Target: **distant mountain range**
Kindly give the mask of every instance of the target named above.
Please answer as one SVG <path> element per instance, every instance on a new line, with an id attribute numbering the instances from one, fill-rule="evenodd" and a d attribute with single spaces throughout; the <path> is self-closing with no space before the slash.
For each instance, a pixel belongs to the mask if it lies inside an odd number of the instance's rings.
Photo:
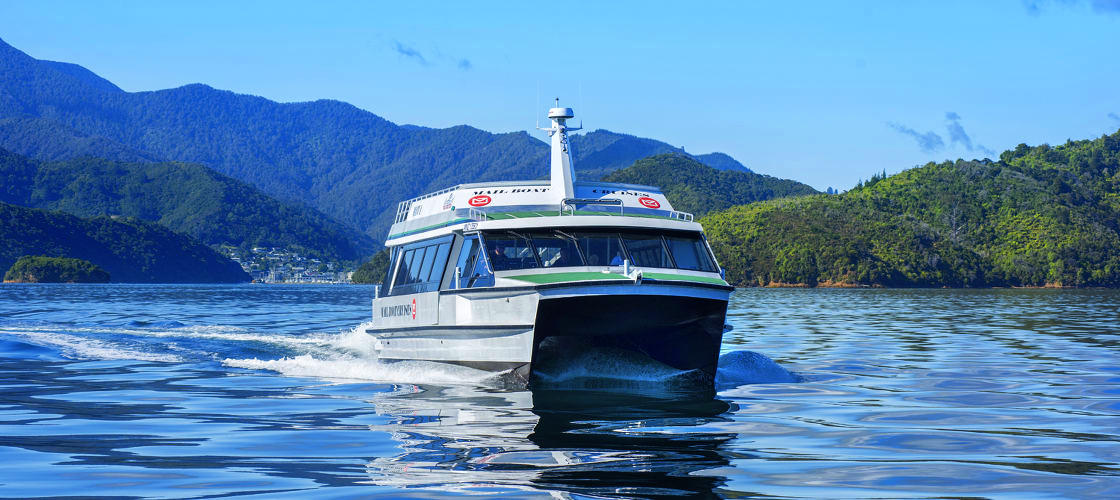
<path id="1" fill-rule="evenodd" d="M 108 272 L 113 282 L 178 283 L 227 283 L 248 282 L 250 278 L 237 263 L 190 238 L 159 225 L 134 218 L 97 217 L 85 219 L 61 212 L 52 212 L 0 203 L 0 271 L 8 270 L 21 256 L 69 257 L 89 261 Z"/>
<path id="2" fill-rule="evenodd" d="M 90 156 L 125 162 L 172 161 L 199 163 L 258 188 L 276 198 L 304 203 L 379 240 L 384 237 L 398 201 L 458 183 L 537 178 L 547 176 L 547 144 L 523 132 L 495 134 L 466 126 L 439 129 L 397 125 L 371 113 L 342 102 L 326 100 L 300 103 L 278 103 L 259 97 L 219 90 L 200 84 L 149 92 L 127 92 L 83 67 L 72 64 L 38 60 L 0 41 L 0 146 L 25 156 L 54 161 Z M 583 179 L 595 179 L 650 155 L 684 151 L 663 142 L 601 130 L 572 137 L 577 175 Z M 749 171 L 745 166 L 722 153 L 694 157 L 720 170 Z"/>
<path id="3" fill-rule="evenodd" d="M 253 187 L 200 165 L 174 162 L 123 162 L 87 157 L 57 162 L 42 162 L 25 158 L 0 148 L 0 201 L 30 207 L 64 211 L 83 217 L 106 215 L 132 216 L 161 224 L 173 230 L 187 234 L 209 245 L 229 244 L 247 249 L 258 246 L 296 249 L 309 257 L 355 261 L 371 255 L 377 248 L 372 238 L 330 219 L 314 209 L 291 202 L 277 201 Z"/>

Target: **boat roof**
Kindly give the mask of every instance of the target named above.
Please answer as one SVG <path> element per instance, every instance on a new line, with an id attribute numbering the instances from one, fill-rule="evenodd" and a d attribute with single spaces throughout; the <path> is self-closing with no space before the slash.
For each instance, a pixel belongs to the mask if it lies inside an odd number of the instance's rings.
<path id="1" fill-rule="evenodd" d="M 555 203 L 549 180 L 532 181 L 508 181 L 461 184 L 401 202 L 386 241 L 387 246 L 394 246 L 443 234 L 470 224 L 470 229 L 497 229 L 594 226 L 660 228 L 694 231 L 700 231 L 699 225 L 693 222 L 692 214 L 675 211 L 659 188 L 644 185 L 598 182 L 574 182 L 574 198 L 565 198 L 561 204 Z"/>

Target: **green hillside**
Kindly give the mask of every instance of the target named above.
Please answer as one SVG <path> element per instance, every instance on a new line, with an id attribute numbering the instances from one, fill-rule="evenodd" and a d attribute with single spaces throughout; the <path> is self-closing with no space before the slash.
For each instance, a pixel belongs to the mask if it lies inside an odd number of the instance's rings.
<path id="1" fill-rule="evenodd" d="M 110 274 L 91 262 L 79 259 L 56 257 L 32 256 L 24 256 L 17 260 L 7 271 L 3 277 L 3 282 L 36 283 L 105 283 L 110 281 Z"/>
<path id="2" fill-rule="evenodd" d="M 22 256 L 31 255 L 74 258 L 88 261 L 108 272 L 114 282 L 184 283 L 247 282 L 249 277 L 239 265 L 197 241 L 159 225 L 132 218 L 99 217 L 84 219 L 60 212 L 51 212 L 0 203 L 0 269 L 7 270 Z"/>
<path id="3" fill-rule="evenodd" d="M 132 216 L 159 223 L 173 230 L 187 234 L 209 245 L 228 244 L 245 248 L 259 246 L 297 249 L 305 255 L 337 260 L 357 260 L 373 253 L 376 245 L 371 238 L 331 220 L 311 208 L 277 201 L 252 187 L 199 165 L 170 162 L 158 163 L 127 163 L 90 158 L 48 163 L 29 160 L 0 148 L 0 201 L 30 207 L 64 211 L 78 216 L 117 215 Z"/>
<path id="4" fill-rule="evenodd" d="M 812 187 L 793 181 L 747 172 L 732 170 L 718 170 L 703 164 L 690 156 L 678 153 L 667 153 L 639 160 L 630 166 L 607 175 L 603 181 L 649 185 L 661 188 L 676 210 L 690 212 L 697 216 L 739 205 L 779 197 L 817 193 Z"/>
<path id="5" fill-rule="evenodd" d="M 728 279 L 741 285 L 798 284 L 979 287 L 984 286 L 1120 286 L 1120 134 L 1056 146 L 1020 147 L 1003 153 L 999 161 L 961 161 L 930 164 L 883 178 L 878 176 L 847 193 L 772 200 L 713 213 L 701 220 L 722 265 L 728 269 Z"/>
<path id="6" fill-rule="evenodd" d="M 398 202 L 460 183 L 542 178 L 548 171 L 548 144 L 524 132 L 495 134 L 464 125 L 442 129 L 399 125 L 347 103 L 329 100 L 298 103 L 281 103 L 197 84 L 149 92 L 126 92 L 81 66 L 38 60 L 0 41 L 0 147 L 37 159 L 58 160 L 89 156 L 119 160 L 155 159 L 199 163 L 251 185 L 280 200 L 302 202 L 378 240 L 385 238 Z M 571 138 L 578 178 L 591 181 L 651 154 L 681 150 L 662 142 L 599 130 Z M 734 168 L 724 157 L 714 158 L 721 167 Z"/>

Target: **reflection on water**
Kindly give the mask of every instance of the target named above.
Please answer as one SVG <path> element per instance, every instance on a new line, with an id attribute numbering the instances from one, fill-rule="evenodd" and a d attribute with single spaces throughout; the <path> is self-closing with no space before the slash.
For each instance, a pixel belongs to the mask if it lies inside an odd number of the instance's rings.
<path id="1" fill-rule="evenodd" d="M 727 432 L 711 432 L 703 426 L 715 422 L 727 422 L 732 405 L 707 394 L 664 393 L 645 394 L 565 390 L 481 394 L 469 388 L 443 388 L 390 398 L 385 408 L 396 418 L 388 426 L 394 439 L 401 443 L 404 453 L 371 461 L 369 468 L 373 483 L 398 487 L 429 487 L 466 493 L 490 493 L 507 490 L 544 490 L 597 496 L 632 495 L 688 495 L 711 492 L 719 482 L 718 478 L 691 474 L 730 463 L 719 451 L 722 444 L 735 436 Z"/>
<path id="2" fill-rule="evenodd" d="M 553 381 L 579 381 L 580 391 L 560 383 L 532 391 L 504 389 L 483 373 L 422 364 L 386 365 L 372 357 L 367 338 L 349 331 L 367 315 L 369 290 L 361 287 L 21 286 L 0 286 L 0 455 L 3 496 L 203 497 L 254 494 L 270 497 L 338 496 L 426 497 L 455 495 L 595 497 L 703 496 L 854 497 L 1120 497 L 1120 292 L 1092 290 L 743 290 L 734 294 L 721 369 L 726 369 L 718 394 L 655 381 L 665 379 L 652 371 L 621 384 L 585 383 L 595 370 L 571 371 Z"/>

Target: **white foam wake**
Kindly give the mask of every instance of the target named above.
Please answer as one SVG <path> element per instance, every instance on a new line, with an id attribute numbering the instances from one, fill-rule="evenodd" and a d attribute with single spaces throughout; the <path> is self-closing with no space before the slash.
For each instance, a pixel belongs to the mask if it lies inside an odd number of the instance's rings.
<path id="1" fill-rule="evenodd" d="M 221 362 L 227 366 L 250 369 L 271 370 L 287 376 L 319 378 L 333 380 L 357 380 L 398 383 L 425 384 L 478 385 L 493 377 L 492 373 L 459 366 L 440 363 L 413 361 L 387 363 L 374 359 L 366 359 L 349 356 L 344 356 L 324 359 L 305 354 L 273 360 L 247 359 L 226 359 Z"/>
<path id="2" fill-rule="evenodd" d="M 493 373 L 450 364 L 417 361 L 385 362 L 378 359 L 373 340 L 365 331 L 367 326 L 363 324 L 349 331 L 336 334 L 315 334 L 296 339 L 268 339 L 274 342 L 287 344 L 301 354 L 271 360 L 254 358 L 244 359 L 227 358 L 222 360 L 223 365 L 241 368 L 273 371 L 289 376 L 321 378 L 335 380 L 353 380 L 421 384 L 463 384 L 478 385 L 493 377 Z"/>
<path id="3" fill-rule="evenodd" d="M 28 343 L 57 350 L 63 356 L 74 359 L 91 360 L 131 360 L 165 362 L 181 362 L 182 358 L 173 354 L 150 352 L 130 347 L 120 344 L 87 337 L 59 332 L 44 328 L 25 327 L 21 328 L 8 327 L 0 329 L 0 334 L 8 335 L 19 338 Z"/>

